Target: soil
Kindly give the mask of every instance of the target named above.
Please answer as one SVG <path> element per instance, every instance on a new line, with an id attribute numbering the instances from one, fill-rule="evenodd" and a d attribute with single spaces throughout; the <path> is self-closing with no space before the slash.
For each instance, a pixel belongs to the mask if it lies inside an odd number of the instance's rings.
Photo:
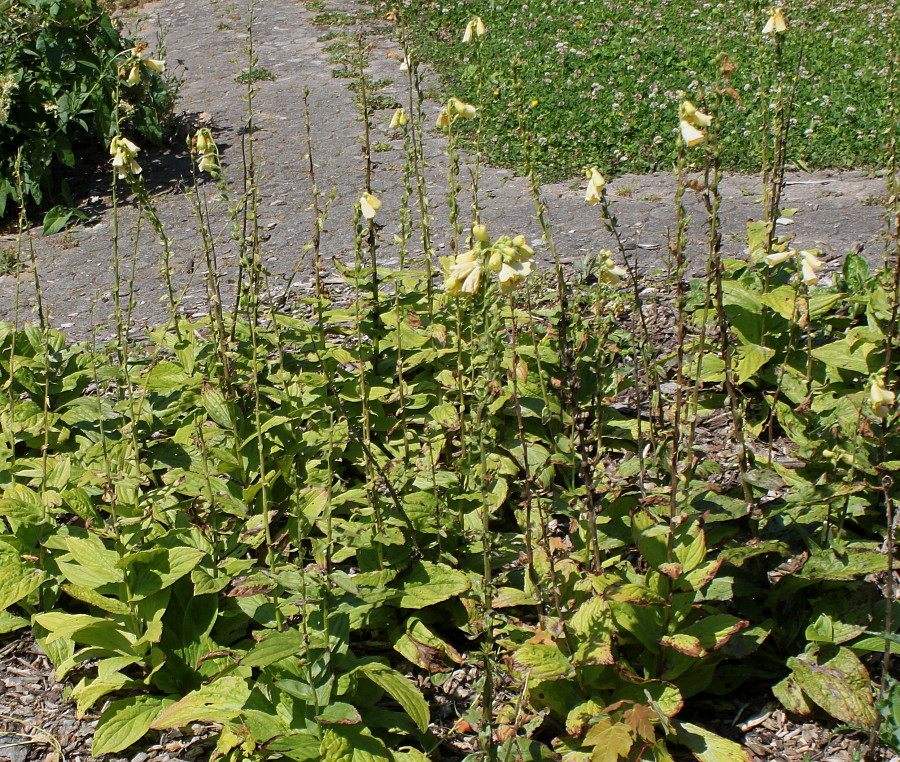
<path id="1" fill-rule="evenodd" d="M 303 94 L 308 89 L 315 182 L 326 196 L 334 189 L 322 244 L 323 261 L 353 259 L 353 207 L 364 187 L 362 124 L 347 80 L 334 77 L 326 48 L 334 35 L 365 33 L 371 79 L 391 82 L 379 91 L 381 101 L 406 102 L 404 77 L 398 68 L 399 47 L 387 21 L 370 17 L 331 27 L 313 23 L 317 13 L 292 0 L 256 3 L 254 25 L 255 68 L 273 73 L 275 79 L 258 81 L 254 118 L 265 260 L 276 293 L 296 270 L 293 289 L 307 289 L 313 277 L 306 252 L 313 230 Z M 30 263 L 19 276 L 0 275 L 0 320 L 33 320 L 37 281 L 48 322 L 74 339 L 112 338 L 114 235 L 118 228 L 118 251 L 129 270 L 134 253 L 134 279 L 118 283 L 120 297 L 136 300 L 135 334 L 164 321 L 170 315 L 160 264 L 161 244 L 126 196 L 114 222 L 104 150 L 82 164 L 78 170 L 87 222 L 46 238 L 37 227 L 21 238 L 0 235 L 0 249 L 21 248 Z M 144 4 L 125 16 L 150 43 L 164 32 L 168 64 L 184 81 L 180 103 L 183 125 L 210 125 L 220 147 L 226 176 L 240 189 L 246 138 L 246 87 L 235 80 L 247 66 L 247 10 L 212 0 L 162 0 Z M 78 719 L 47 659 L 28 634 L 0 639 L 0 762 L 87 761 L 96 713 Z M 789 172 L 783 207 L 798 210 L 780 230 L 793 234 L 796 248 L 822 248 L 829 272 L 838 269 L 846 252 L 859 249 L 874 262 L 881 262 L 885 180 L 867 171 Z M 179 145 L 163 150 L 144 149 L 139 157 L 160 218 L 173 237 L 171 265 L 181 313 L 194 317 L 204 313 L 204 258 L 190 198 L 183 190 L 192 180 L 185 144 L 186 128 Z M 674 227 L 674 182 L 670 172 L 619 178 L 608 186 L 613 209 L 626 241 L 626 251 L 644 274 L 664 267 L 668 231 Z M 860 740 L 818 724 L 799 724 L 763 702 L 754 707 L 736 707 L 730 733 L 739 738 L 746 725 L 746 748 L 759 760 L 850 762 Z M 615 248 L 595 208 L 584 203 L 582 178 L 541 187 L 557 249 L 570 264 L 601 248 Z M 541 257 L 547 254 L 526 181 L 507 170 L 487 167 L 480 182 L 483 217 L 492 235 L 524 233 Z M 403 137 L 388 129 L 391 108 L 375 114 L 373 191 L 383 200 L 381 237 L 384 266 L 392 265 L 391 245 L 403 186 Z M 762 216 L 760 177 L 729 174 L 722 183 L 725 255 L 739 257 L 745 250 L 745 222 Z M 209 759 L 209 728 L 198 727 L 152 739 L 120 759 L 140 762 Z M 431 129 L 424 139 L 438 253 L 449 253 L 449 232 L 444 211 L 447 157 L 445 136 Z M 213 202 L 210 217 L 218 243 L 219 273 L 225 285 L 236 281 L 239 262 L 231 239 L 227 209 L 215 204 L 216 186 L 207 180 L 202 188 Z M 689 252 L 697 272 L 701 267 L 704 211 L 689 192 L 685 200 L 694 217 Z M 358 16 L 361 7 L 353 0 L 329 0 L 327 10 Z M 429 126 L 441 106 L 433 100 L 426 105 Z M 463 157 L 462 179 L 468 179 L 469 158 Z M 461 209 L 469 210 L 469 198 L 461 199 Z"/>

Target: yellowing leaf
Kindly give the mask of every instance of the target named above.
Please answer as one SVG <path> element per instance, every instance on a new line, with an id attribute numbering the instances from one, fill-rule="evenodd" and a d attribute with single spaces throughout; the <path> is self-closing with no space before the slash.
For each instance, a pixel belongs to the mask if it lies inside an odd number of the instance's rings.
<path id="1" fill-rule="evenodd" d="M 676 730 L 676 739 L 678 743 L 688 748 L 699 762 L 752 762 L 749 754 L 738 744 L 693 724 L 675 721 L 673 724 Z"/>
<path id="2" fill-rule="evenodd" d="M 547 680 L 556 680 L 572 676 L 574 672 L 569 660 L 555 644 L 526 644 L 516 650 L 513 655 L 513 660 L 524 671 L 530 674 L 532 680 L 538 681 Z"/>
<path id="3" fill-rule="evenodd" d="M 470 589 L 470 582 L 463 573 L 443 564 L 437 564 L 421 560 L 413 566 L 403 583 L 399 604 L 402 608 L 419 609 L 460 595 Z"/>
<path id="4" fill-rule="evenodd" d="M 159 730 L 186 726 L 193 722 L 222 722 L 234 718 L 240 713 L 250 694 L 250 688 L 245 680 L 231 676 L 226 676 L 187 694 L 180 700 L 165 709 L 155 720 L 150 727 Z"/>
<path id="5" fill-rule="evenodd" d="M 592 762 L 617 762 L 620 758 L 627 757 L 633 745 L 633 731 L 631 727 L 620 722 L 614 722 L 608 718 L 603 718 L 593 727 L 588 732 L 583 741 L 584 746 L 595 746 L 591 756 Z"/>

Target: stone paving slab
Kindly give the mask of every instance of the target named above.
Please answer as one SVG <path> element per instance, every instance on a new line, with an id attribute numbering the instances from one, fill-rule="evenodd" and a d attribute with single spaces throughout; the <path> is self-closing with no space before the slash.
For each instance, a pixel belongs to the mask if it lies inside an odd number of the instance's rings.
<path id="1" fill-rule="evenodd" d="M 275 81 L 259 81 L 254 116 L 265 259 L 275 291 L 299 265 L 299 287 L 313 280 L 304 247 L 312 238 L 311 181 L 307 168 L 303 92 L 308 87 L 317 185 L 325 195 L 335 189 L 322 244 L 322 257 L 353 261 L 353 206 L 364 188 L 363 125 L 347 80 L 333 77 L 326 33 L 352 34 L 365 31 L 365 25 L 325 27 L 313 23 L 314 13 L 295 0 L 260 0 L 255 7 L 254 42 L 260 66 L 276 75 Z M 168 61 L 185 79 L 178 108 L 210 124 L 219 142 L 227 177 L 240 188 L 246 137 L 246 87 L 235 78 L 247 65 L 247 8 L 208 0 L 159 0 L 142 7 L 141 34 L 150 41 L 164 30 Z M 92 222 L 43 239 L 36 229 L 26 246 L 33 245 L 44 305 L 52 326 L 63 329 L 74 338 L 109 338 L 113 299 L 114 224 L 106 196 L 96 199 L 100 213 Z M 790 173 L 783 207 L 797 207 L 790 230 L 798 248 L 823 248 L 828 263 L 837 267 L 845 252 L 860 246 L 873 261 L 880 261 L 884 181 L 865 172 Z M 173 241 L 172 266 L 176 291 L 185 294 L 179 310 L 195 315 L 204 313 L 204 256 L 189 197 L 178 188 L 191 178 L 185 150 L 141 152 L 148 186 L 156 192 L 159 213 Z M 674 227 L 674 179 L 670 173 L 620 176 L 608 188 L 630 254 L 645 273 L 663 265 L 668 231 Z M 127 203 L 119 211 L 119 256 L 126 274 L 134 257 L 135 331 L 165 321 L 168 311 L 159 260 L 161 247 L 149 227 Z M 542 186 L 557 249 L 568 263 L 613 244 L 595 208 L 583 202 L 583 178 Z M 504 169 L 484 168 L 480 183 L 483 217 L 492 235 L 524 233 L 540 254 L 546 253 L 526 180 Z M 372 141 L 390 149 L 376 152 L 373 190 L 382 200 L 379 257 L 385 266 L 397 263 L 393 239 L 403 185 L 402 135 L 389 131 L 390 109 L 375 113 Z M 723 183 L 724 252 L 731 257 L 743 254 L 745 221 L 762 217 L 760 178 L 728 174 Z M 430 163 L 427 174 L 434 219 L 434 241 L 439 254 L 450 253 L 446 207 L 447 150 L 444 136 L 432 126 L 441 104 L 427 102 L 424 148 Z M 380 92 L 406 103 L 405 78 L 396 59 L 401 49 L 393 37 L 368 31 L 370 77 L 395 82 Z M 0 276 L 0 319 L 13 320 L 34 319 L 34 273 L 25 272 L 17 283 L 13 276 Z M 213 204 L 211 217 L 217 238 L 218 271 L 226 288 L 237 279 L 237 256 L 224 206 Z M 698 272 L 702 265 L 705 212 L 689 191 L 684 198 L 692 216 L 690 254 Z M 327 8 L 352 14 L 361 10 L 355 0 L 331 0 Z M 215 186 L 207 180 L 202 189 L 214 199 Z M 123 275 L 119 293 L 123 299 L 130 295 Z M 470 202 L 465 193 L 459 203 L 467 216 Z M 460 175 L 465 186 L 471 160 Z M 15 245 L 9 235 L 0 245 Z"/>

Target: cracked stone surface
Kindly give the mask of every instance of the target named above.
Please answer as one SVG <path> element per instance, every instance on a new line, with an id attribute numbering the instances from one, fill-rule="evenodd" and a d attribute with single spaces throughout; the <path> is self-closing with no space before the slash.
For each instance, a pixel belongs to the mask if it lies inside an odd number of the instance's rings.
<path id="1" fill-rule="evenodd" d="M 391 82 L 378 95 L 407 104 L 406 80 L 397 62 L 401 49 L 385 20 L 362 19 L 352 25 L 325 27 L 313 23 L 315 14 L 297 2 L 260 2 L 255 9 L 253 41 L 259 68 L 275 74 L 275 81 L 259 80 L 254 101 L 254 129 L 264 262 L 271 273 L 270 288 L 279 293 L 295 270 L 294 288 L 307 288 L 313 277 L 307 249 L 313 232 L 312 179 L 308 170 L 303 95 L 308 88 L 315 181 L 324 197 L 333 191 L 321 247 L 324 260 L 353 261 L 353 207 L 364 187 L 363 124 L 347 79 L 336 78 L 327 51 L 331 35 L 365 33 L 369 51 L 367 72 L 373 79 Z M 164 31 L 168 63 L 185 80 L 178 108 L 214 130 L 227 176 L 240 196 L 247 141 L 247 87 L 235 79 L 247 66 L 248 10 L 205 0 L 163 0 L 145 5 L 129 20 L 150 43 Z M 110 339 L 116 282 L 113 274 L 115 226 L 107 183 L 90 201 L 91 222 L 45 238 L 36 228 L 21 245 L 33 247 L 43 306 L 51 325 L 76 338 Z M 884 180 L 864 171 L 789 173 L 783 208 L 797 208 L 788 229 L 797 248 L 822 248 L 827 264 L 836 269 L 847 251 L 861 247 L 874 263 L 882 258 Z M 206 263 L 190 196 L 183 189 L 191 184 L 190 161 L 183 144 L 168 150 L 141 152 L 145 177 L 170 238 L 173 291 L 180 299 L 178 312 L 196 316 L 204 313 Z M 643 273 L 662 265 L 669 231 L 674 228 L 674 180 L 671 173 L 621 176 L 607 187 L 628 253 Z M 135 299 L 133 332 L 137 335 L 169 317 L 167 290 L 161 272 L 161 246 L 146 220 L 138 215 L 121 182 L 118 221 L 119 297 Z M 615 248 L 595 206 L 584 204 L 582 177 L 541 187 L 557 251 L 567 264 L 601 248 Z M 507 170 L 482 166 L 479 202 L 491 235 L 524 233 L 542 257 L 547 255 L 527 181 Z M 373 114 L 373 191 L 382 199 L 379 262 L 387 267 L 398 262 L 393 241 L 403 189 L 403 137 L 389 130 L 391 108 Z M 441 104 L 426 102 L 424 147 L 436 253 L 452 251 L 446 199 L 448 157 L 445 137 L 432 126 Z M 727 174 L 723 181 L 724 255 L 740 257 L 745 249 L 745 221 L 762 217 L 760 177 Z M 225 205 L 216 200 L 216 185 L 206 177 L 199 188 L 210 204 L 209 218 L 216 241 L 216 267 L 226 291 L 236 282 L 239 262 Z M 34 273 L 29 267 L 20 277 L 0 276 L 0 319 L 35 319 Z M 689 253 L 698 273 L 704 249 L 705 211 L 690 190 L 684 197 L 691 219 Z M 357 15 L 362 7 L 353 0 L 332 0 L 329 10 Z M 471 199 L 466 191 L 460 197 L 461 220 L 470 220 Z M 460 182 L 467 187 L 472 159 L 463 155 Z M 16 246 L 15 236 L 6 236 L 0 246 Z M 132 258 L 135 276 L 129 289 Z"/>

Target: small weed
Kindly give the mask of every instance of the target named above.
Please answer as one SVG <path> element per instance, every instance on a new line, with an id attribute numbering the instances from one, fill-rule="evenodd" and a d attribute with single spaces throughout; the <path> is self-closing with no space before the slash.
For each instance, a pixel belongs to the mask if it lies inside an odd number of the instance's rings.
<path id="1" fill-rule="evenodd" d="M 637 188 L 637 183 L 633 182 L 619 185 L 612 189 L 612 192 L 616 195 L 621 197 L 631 199 Z"/>
<path id="2" fill-rule="evenodd" d="M 276 81 L 276 75 L 269 70 L 263 67 L 257 67 L 240 73 L 234 80 L 241 84 L 247 84 L 259 81 Z"/>
<path id="3" fill-rule="evenodd" d="M 307 0 L 303 3 L 306 9 L 311 12 L 319 12 L 323 11 L 325 7 L 325 3 L 321 0 Z"/>
<path id="4" fill-rule="evenodd" d="M 865 206 L 884 206 L 888 200 L 885 196 L 874 194 L 870 194 L 865 198 L 860 203 Z"/>
<path id="5" fill-rule="evenodd" d="M 228 31 L 233 30 L 233 27 L 229 24 L 225 22 L 222 22 L 217 25 L 217 30 L 222 31 Z"/>
<path id="6" fill-rule="evenodd" d="M 18 251 L 14 248 L 3 248 L 0 252 L 0 276 L 15 274 L 19 268 Z"/>
<path id="7" fill-rule="evenodd" d="M 316 15 L 313 19 L 313 23 L 325 26 L 341 26 L 351 25 L 356 22 L 356 17 L 348 13 L 337 11 L 325 11 Z"/>
<path id="8" fill-rule="evenodd" d="M 651 202 L 656 203 L 662 201 L 662 196 L 655 194 L 642 194 L 638 200 L 646 202 Z"/>
<path id="9" fill-rule="evenodd" d="M 388 142 L 384 141 L 375 144 L 371 147 L 373 152 L 386 152 L 392 150 L 392 145 Z"/>

